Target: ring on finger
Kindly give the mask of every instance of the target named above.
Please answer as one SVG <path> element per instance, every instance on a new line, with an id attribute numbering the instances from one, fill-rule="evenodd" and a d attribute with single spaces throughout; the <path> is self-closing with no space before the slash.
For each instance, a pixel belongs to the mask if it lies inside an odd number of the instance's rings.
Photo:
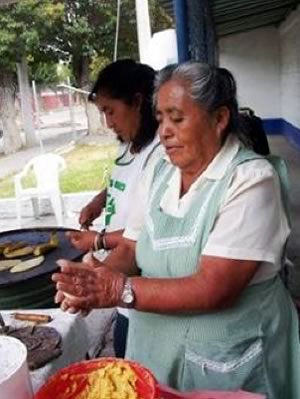
<path id="1" fill-rule="evenodd" d="M 76 295 L 81 296 L 83 293 L 83 287 L 80 285 L 78 283 L 75 287 Z"/>
<path id="2" fill-rule="evenodd" d="M 72 280 L 73 280 L 74 285 L 79 285 L 80 281 L 80 280 L 79 276 L 74 276 Z"/>

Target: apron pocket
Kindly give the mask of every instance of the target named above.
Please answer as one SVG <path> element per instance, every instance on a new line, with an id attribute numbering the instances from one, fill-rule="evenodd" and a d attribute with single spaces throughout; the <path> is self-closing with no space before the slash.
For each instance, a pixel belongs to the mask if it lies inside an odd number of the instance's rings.
<path id="1" fill-rule="evenodd" d="M 263 362 L 263 342 L 261 338 L 256 338 L 237 343 L 227 343 L 215 341 L 213 342 L 205 342 L 186 341 L 181 390 L 207 389 L 234 390 L 242 389 L 255 392 L 265 393 L 265 376 Z"/>

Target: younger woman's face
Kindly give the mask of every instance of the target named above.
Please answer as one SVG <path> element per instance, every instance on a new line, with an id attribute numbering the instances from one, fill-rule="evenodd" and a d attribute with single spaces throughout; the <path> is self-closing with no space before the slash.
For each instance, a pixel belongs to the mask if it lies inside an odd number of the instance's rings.
<path id="1" fill-rule="evenodd" d="M 140 126 L 140 108 L 138 103 L 130 105 L 127 104 L 123 101 L 118 99 L 114 99 L 107 96 L 99 95 L 96 99 L 96 104 L 100 111 L 104 113 L 106 120 L 107 126 L 113 130 L 121 141 L 129 143 L 133 140 L 137 133 Z"/>

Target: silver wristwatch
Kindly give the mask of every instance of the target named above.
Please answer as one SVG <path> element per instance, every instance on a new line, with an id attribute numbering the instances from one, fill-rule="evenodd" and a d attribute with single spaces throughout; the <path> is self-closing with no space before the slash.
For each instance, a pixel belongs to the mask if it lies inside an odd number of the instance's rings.
<path id="1" fill-rule="evenodd" d="M 128 308 L 133 308 L 134 306 L 135 299 L 135 295 L 133 290 L 131 280 L 128 278 L 127 278 L 124 285 L 122 294 L 121 295 L 121 302 L 123 307 Z"/>

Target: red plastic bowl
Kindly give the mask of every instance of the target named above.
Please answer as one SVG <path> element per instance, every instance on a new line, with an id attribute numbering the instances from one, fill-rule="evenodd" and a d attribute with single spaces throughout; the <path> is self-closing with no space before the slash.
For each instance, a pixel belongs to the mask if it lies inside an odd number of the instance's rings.
<path id="1" fill-rule="evenodd" d="M 92 372 L 100 369 L 113 362 L 121 365 L 124 364 L 129 365 L 134 371 L 137 377 L 136 384 L 136 389 L 140 399 L 159 399 L 160 397 L 158 385 L 157 381 L 150 371 L 139 364 L 135 362 L 122 359 L 112 358 L 102 358 L 98 359 L 75 363 L 67 367 L 60 370 L 49 379 L 40 389 L 33 399 L 76 399 L 77 395 L 79 395 L 88 384 L 88 375 Z M 74 381 L 76 381 L 76 388 L 74 389 Z"/>

